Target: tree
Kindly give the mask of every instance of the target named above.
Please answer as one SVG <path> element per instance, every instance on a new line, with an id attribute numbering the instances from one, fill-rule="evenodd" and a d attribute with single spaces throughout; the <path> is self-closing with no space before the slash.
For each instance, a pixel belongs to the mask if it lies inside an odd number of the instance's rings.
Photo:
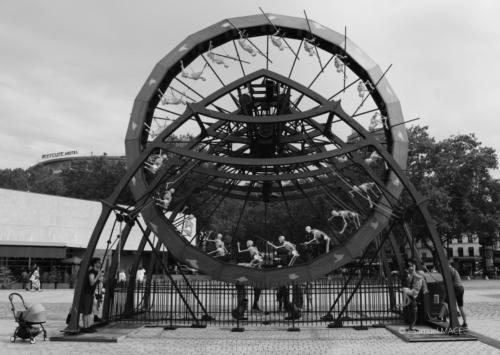
<path id="1" fill-rule="evenodd" d="M 429 207 L 431 214 L 435 219 L 437 228 L 444 241 L 466 234 L 471 235 L 477 235 L 483 248 L 490 245 L 496 237 L 500 228 L 500 208 L 499 181 L 492 178 L 489 171 L 497 167 L 497 157 L 493 148 L 483 146 L 473 134 L 467 134 L 452 136 L 439 142 L 430 137 L 426 127 L 415 126 L 409 129 L 410 144 L 409 153 L 408 176 L 419 191 L 429 198 Z"/>
<path id="2" fill-rule="evenodd" d="M 54 173 L 51 169 L 45 166 L 40 167 L 32 168 L 26 171 L 29 177 L 28 182 L 28 191 L 33 192 L 47 194 L 52 195 L 65 196 L 66 189 L 62 180 L 59 175 Z"/>
<path id="3" fill-rule="evenodd" d="M 29 188 L 28 183 L 28 179 L 29 177 L 25 170 L 18 168 L 14 169 L 4 169 L 0 170 L 0 188 L 4 188 L 9 189 L 26 191 Z"/>
<path id="4" fill-rule="evenodd" d="M 125 173 L 126 169 L 125 162 L 121 160 L 108 160 L 104 157 L 97 157 L 91 160 L 75 162 L 68 168 L 63 169 L 60 175 L 65 187 L 67 191 L 65 196 L 70 197 L 96 201 L 107 198 L 118 184 Z M 128 189 L 121 195 L 120 203 L 133 204 L 133 200 Z"/>

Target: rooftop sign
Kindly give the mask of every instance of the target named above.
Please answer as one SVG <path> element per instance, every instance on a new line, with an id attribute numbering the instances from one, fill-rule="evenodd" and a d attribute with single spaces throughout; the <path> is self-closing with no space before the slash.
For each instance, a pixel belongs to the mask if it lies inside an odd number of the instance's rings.
<path id="1" fill-rule="evenodd" d="M 44 153 L 41 157 L 42 160 L 50 159 L 68 156 L 77 155 L 80 153 L 76 150 L 72 150 L 74 151 L 60 152 L 45 154 Z"/>

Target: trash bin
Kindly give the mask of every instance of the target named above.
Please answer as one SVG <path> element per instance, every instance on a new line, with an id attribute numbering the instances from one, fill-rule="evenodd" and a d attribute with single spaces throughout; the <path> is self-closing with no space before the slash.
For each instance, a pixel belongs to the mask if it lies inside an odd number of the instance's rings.
<path id="1" fill-rule="evenodd" d="M 421 296 L 422 298 L 419 303 L 419 313 L 418 318 L 420 322 L 433 318 L 437 317 L 439 315 L 443 302 L 445 298 L 445 289 L 442 274 L 435 272 L 437 273 L 425 273 L 421 274 L 425 281 L 427 285 L 427 292 L 422 292 Z"/>

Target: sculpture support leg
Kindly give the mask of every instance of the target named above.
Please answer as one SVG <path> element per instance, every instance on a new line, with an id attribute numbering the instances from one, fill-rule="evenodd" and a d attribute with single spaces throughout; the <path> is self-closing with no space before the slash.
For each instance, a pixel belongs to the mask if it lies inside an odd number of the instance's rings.
<path id="1" fill-rule="evenodd" d="M 112 210 L 109 206 L 103 203 L 101 214 L 95 227 L 80 265 L 80 271 L 78 274 L 71 310 L 70 321 L 65 331 L 69 333 L 74 333 L 79 331 L 78 322 L 79 324 L 79 306 L 83 289 L 83 285 L 86 277 L 88 277 L 86 271 L 89 269 L 92 256 L 94 252 L 98 241 L 110 214 Z"/>

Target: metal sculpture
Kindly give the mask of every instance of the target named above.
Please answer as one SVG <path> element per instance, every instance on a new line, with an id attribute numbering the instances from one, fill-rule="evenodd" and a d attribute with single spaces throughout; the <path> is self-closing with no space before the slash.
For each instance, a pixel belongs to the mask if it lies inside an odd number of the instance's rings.
<path id="1" fill-rule="evenodd" d="M 400 195 L 404 191 L 427 224 L 429 235 L 441 263 L 445 263 L 445 256 L 422 197 L 405 177 L 408 142 L 400 105 L 386 77 L 388 69 L 384 71 L 346 36 L 308 19 L 262 13 L 264 14 L 223 20 L 184 40 L 155 66 L 135 100 L 125 142 L 129 170 L 113 193 L 103 204 L 103 210 L 90 241 L 82 266 L 85 271 L 107 220 L 114 214 L 126 218 L 130 227 L 135 225 L 145 232 L 139 253 L 149 244 L 155 254 L 164 245 L 177 260 L 223 281 L 265 287 L 310 281 L 352 262 L 379 236 L 391 232 L 390 223 L 401 217 Z M 323 227 L 328 229 L 328 220 L 311 198 L 321 194 L 327 201 L 333 217 L 340 216 L 344 222 L 342 233 L 346 230 L 346 217 L 355 216 L 354 225 L 348 236 L 312 260 L 290 263 L 288 267 L 264 267 L 264 261 L 257 247 L 249 240 L 246 249 L 253 258 L 247 267 L 222 260 L 222 244 L 216 253 L 208 253 L 184 238 L 175 216 L 186 209 L 195 216 L 210 203 L 200 199 L 195 206 L 189 202 L 201 192 L 212 194 L 208 199 L 216 208 L 226 199 L 243 201 L 234 230 L 235 241 L 244 240 L 238 234 L 238 226 L 248 201 L 261 203 L 265 212 L 271 203 L 280 203 L 289 212 L 289 202 L 300 200 L 309 205 L 311 213 L 322 218 Z M 85 273 L 81 273 L 75 292 L 70 329 L 76 328 L 77 310 Z M 129 185 L 137 203 L 126 208 L 119 207 L 118 200 Z M 449 272 L 444 267 L 444 276 L 450 302 L 454 300 Z M 348 196 L 359 192 L 369 201 L 369 207 Z M 187 133 L 192 135 L 180 144 L 175 144 L 175 138 Z M 239 69 L 229 68 L 222 58 L 235 61 Z M 191 180 L 202 181 L 198 186 L 188 186 Z M 149 240 L 150 232 L 157 238 L 156 245 Z M 261 240 L 267 242 L 274 237 L 266 234 Z M 377 192 L 375 202 L 370 195 L 374 188 Z M 316 61 L 320 69 L 311 70 Z"/>

